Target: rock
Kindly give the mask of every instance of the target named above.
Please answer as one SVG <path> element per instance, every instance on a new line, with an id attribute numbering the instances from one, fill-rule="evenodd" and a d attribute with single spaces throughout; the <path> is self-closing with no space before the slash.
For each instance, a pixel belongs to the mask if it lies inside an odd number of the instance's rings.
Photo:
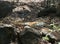
<path id="1" fill-rule="evenodd" d="M 37 30 L 33 29 L 29 28 L 31 27 L 26 26 L 25 29 L 26 30 L 19 34 L 21 35 L 20 39 L 23 44 L 32 44 L 35 43 L 33 44 L 38 43 L 38 38 L 39 38 L 37 34 L 39 32 Z M 35 32 L 34 33 L 34 31 L 35 31 Z"/>
<path id="2" fill-rule="evenodd" d="M 37 43 L 38 43 L 38 38 L 35 34 L 30 32 L 26 32 L 22 37 L 21 35 L 21 39 L 20 37 L 22 43 L 25 44 L 33 44 L 34 42 L 34 44 Z"/>
<path id="3" fill-rule="evenodd" d="M 18 12 L 22 11 L 27 10 L 30 12 L 31 12 L 30 8 L 26 5 L 22 6 L 19 6 L 13 9 L 13 12 Z"/>
<path id="4" fill-rule="evenodd" d="M 15 8 L 10 2 L 6 1 L 0 1 L 0 15 L 1 13 L 0 18 L 4 18 L 5 17 L 10 13 L 11 13 L 13 8 Z"/>
<path id="5" fill-rule="evenodd" d="M 53 32 L 52 32 L 49 34 L 50 38 L 55 39 L 57 41 L 59 41 L 60 39 L 60 32 L 55 31 Z"/>
<path id="6" fill-rule="evenodd" d="M 40 9 L 41 3 L 39 2 L 33 2 L 25 3 L 21 2 L 22 4 L 17 7 L 13 9 L 14 10 L 12 11 L 17 13 L 19 17 L 24 18 L 24 21 L 34 21 L 34 20 L 37 16 L 37 15 L 40 11 L 41 7 Z M 33 18 L 32 19 L 32 17 L 33 17 Z"/>
<path id="7" fill-rule="evenodd" d="M 24 28 L 25 30 L 21 32 L 21 35 L 23 35 L 28 32 L 34 33 L 35 34 L 39 36 L 40 36 L 41 32 L 40 34 L 40 30 L 37 30 L 28 26 L 25 26 Z"/>
<path id="8" fill-rule="evenodd" d="M 52 44 L 47 41 L 42 41 L 42 40 L 38 43 L 41 44 Z"/>
<path id="9" fill-rule="evenodd" d="M 19 6 L 13 9 L 14 14 L 15 12 L 14 16 L 17 16 L 25 20 L 26 18 L 27 20 L 27 15 L 28 17 L 30 12 L 31 12 L 30 8 L 26 5 L 22 6 Z"/>
<path id="10" fill-rule="evenodd" d="M 44 28 L 44 27 L 40 29 L 42 34 L 48 35 L 47 34 L 52 32 L 52 30 L 48 28 Z"/>
<path id="11" fill-rule="evenodd" d="M 14 30 L 15 29 L 11 26 L 13 25 L 3 24 L 4 25 L 0 26 L 0 42 L 1 40 L 0 44 L 8 44 L 12 41 L 15 41 L 15 37 L 16 37 Z"/>
<path id="12" fill-rule="evenodd" d="M 37 26 L 38 26 L 42 27 L 46 25 L 46 23 L 42 22 L 38 22 L 34 25 Z"/>
<path id="13" fill-rule="evenodd" d="M 48 7 L 44 9 L 43 9 L 38 13 L 38 17 L 41 16 L 39 17 L 44 16 L 52 16 L 50 17 L 55 16 L 56 16 L 56 13 L 57 11 L 55 7 Z"/>

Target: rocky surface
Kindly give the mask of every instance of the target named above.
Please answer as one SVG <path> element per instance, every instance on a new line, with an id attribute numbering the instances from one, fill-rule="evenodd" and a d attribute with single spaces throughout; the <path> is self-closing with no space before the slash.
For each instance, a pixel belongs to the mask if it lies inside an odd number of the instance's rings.
<path id="1" fill-rule="evenodd" d="M 45 0 L 0 0 L 1 1 L 6 1 L 13 2 L 11 1 L 16 2 L 22 2 L 26 3 L 33 2 L 40 2 Z"/>
<path id="2" fill-rule="evenodd" d="M 43 6 L 41 6 L 41 2 L 31 2 L 27 3 L 26 1 L 26 3 L 22 2 L 18 3 L 14 2 L 15 3 L 11 2 L 13 3 L 9 2 L 7 3 L 11 3 L 13 6 L 11 7 L 14 7 L 11 12 L 10 14 L 10 12 L 9 10 L 10 15 L 9 13 L 9 16 L 5 16 L 7 17 L 3 16 L 6 18 L 1 19 L 0 22 L 0 33 L 1 31 L 0 36 L 0 44 L 59 44 L 60 42 L 60 37 L 59 39 L 60 35 L 60 17 L 55 16 L 56 12 L 54 7 L 54 9 L 51 8 L 50 10 L 50 6 L 48 9 Z M 0 4 L 1 8 L 0 9 L 3 8 L 1 7 L 5 8 L 1 10 L 3 10 L 7 9 L 6 10 L 8 9 L 5 7 L 3 7 L 4 6 L 4 4 L 2 4 L 2 7 Z M 8 8 L 10 9 L 9 6 L 10 8 L 10 4 L 8 4 Z M 9 12 L 7 11 L 6 12 L 4 10 L 3 13 L 4 11 L 6 13 L 7 12 Z M 43 16 L 38 16 L 41 15 Z M 22 1 L 24 0 L 20 0 Z M 46 16 L 45 14 L 46 12 Z M 4 15 L 6 14 L 2 14 Z"/>

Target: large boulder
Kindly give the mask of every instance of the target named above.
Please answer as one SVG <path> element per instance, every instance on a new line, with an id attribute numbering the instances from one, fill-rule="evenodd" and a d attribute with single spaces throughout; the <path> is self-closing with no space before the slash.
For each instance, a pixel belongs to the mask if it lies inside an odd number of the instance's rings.
<path id="1" fill-rule="evenodd" d="M 57 12 L 56 8 L 52 6 L 53 7 L 46 7 L 46 8 L 41 10 L 38 14 L 38 17 L 45 16 L 55 16 L 56 12 Z"/>
<path id="2" fill-rule="evenodd" d="M 6 1 L 0 1 L 0 18 L 4 18 L 5 17 L 10 13 L 11 13 L 13 8 L 15 8 L 13 6 L 10 2 Z"/>
<path id="3" fill-rule="evenodd" d="M 12 41 L 15 41 L 15 35 L 14 28 L 10 25 L 5 24 L 1 26 L 0 27 L 0 44 L 8 44 Z"/>

